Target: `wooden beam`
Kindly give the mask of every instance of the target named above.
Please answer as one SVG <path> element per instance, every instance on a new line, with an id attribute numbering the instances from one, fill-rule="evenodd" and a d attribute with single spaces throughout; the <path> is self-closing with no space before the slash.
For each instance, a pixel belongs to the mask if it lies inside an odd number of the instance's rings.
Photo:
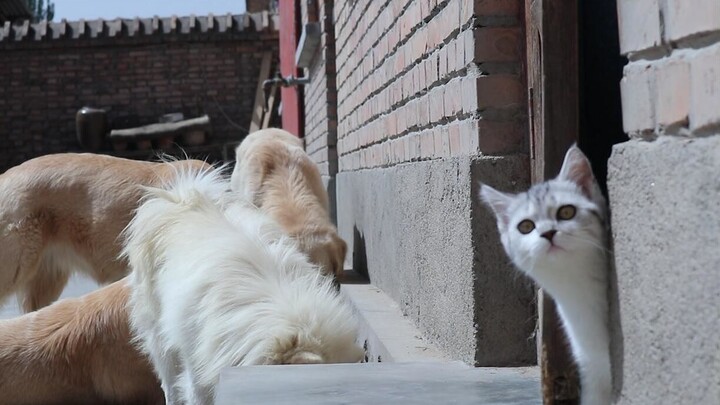
<path id="1" fill-rule="evenodd" d="M 530 128 L 531 176 L 534 184 L 556 176 L 562 164 L 565 151 L 579 136 L 579 92 L 578 5 L 577 0 L 525 0 L 527 58 L 527 69 Z M 577 370 L 553 300 L 541 290 L 538 301 L 539 324 L 538 339 L 538 355 L 541 368 L 544 404 L 561 405 L 577 404 L 579 400 L 579 382 Z"/>
<path id="2" fill-rule="evenodd" d="M 277 85 L 273 85 L 270 90 L 266 106 L 266 110 L 264 114 L 262 123 L 261 128 L 264 129 L 269 127 L 270 121 L 275 110 L 275 104 L 277 91 L 278 87 Z"/>
<path id="3" fill-rule="evenodd" d="M 256 91 L 254 107 L 253 108 L 249 132 L 252 133 L 260 129 L 263 120 L 264 106 L 264 95 L 263 82 L 269 78 L 272 59 L 272 52 L 264 52 L 261 64 Z"/>

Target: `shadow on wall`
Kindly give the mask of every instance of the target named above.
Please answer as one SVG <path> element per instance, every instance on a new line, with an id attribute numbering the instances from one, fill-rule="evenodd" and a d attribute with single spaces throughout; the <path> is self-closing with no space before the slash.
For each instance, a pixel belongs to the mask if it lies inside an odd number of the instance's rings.
<path id="1" fill-rule="evenodd" d="M 620 53 L 618 31 L 616 0 L 603 2 L 580 2 L 580 18 L 581 108 L 579 144 L 590 160 L 596 177 L 606 197 L 607 164 L 614 144 L 627 141 L 629 137 L 623 132 L 619 82 L 622 78 L 623 66 L 628 62 Z M 613 374 L 613 394 L 616 401 L 622 389 L 624 353 L 622 325 L 620 317 L 618 282 L 613 259 L 609 271 L 609 289 L 608 293 L 611 340 L 611 358 Z M 613 251 L 612 231 L 609 233 L 609 250 Z"/>
<path id="2" fill-rule="evenodd" d="M 353 245 L 352 262 L 353 270 L 368 281 L 370 280 L 368 268 L 365 238 L 355 225 L 353 228 Z"/>
<path id="3" fill-rule="evenodd" d="M 609 278 L 609 286 L 608 297 L 609 307 L 610 341 L 610 353 L 611 357 L 613 397 L 615 401 L 619 400 L 620 395 L 622 391 L 623 381 L 624 355 L 624 350 L 622 326 L 619 296 L 617 274 L 614 259 L 610 261 Z M 612 253 L 614 250 L 614 243 L 610 237 L 609 248 Z"/>

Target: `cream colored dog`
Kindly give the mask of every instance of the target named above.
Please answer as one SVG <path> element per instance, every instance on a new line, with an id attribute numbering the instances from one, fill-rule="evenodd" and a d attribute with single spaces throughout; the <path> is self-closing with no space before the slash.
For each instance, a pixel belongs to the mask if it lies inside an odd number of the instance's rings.
<path id="1" fill-rule="evenodd" d="M 145 404 L 164 404 L 163 392 L 147 358 L 131 345 L 127 306 L 129 289 L 124 279 L 80 298 L 64 299 L 38 311 L 14 319 L 0 321 L 0 404 L 115 404 L 122 403 Z"/>
<path id="2" fill-rule="evenodd" d="M 226 193 L 227 181 L 216 169 L 199 173 L 181 173 L 164 188 L 147 188 L 149 194 L 126 229 L 125 254 L 133 271 L 128 279 L 132 290 L 129 303 L 131 327 L 144 352 L 148 354 L 161 382 L 168 404 L 212 405 L 221 370 L 225 367 L 266 364 L 292 364 L 358 362 L 363 358 L 363 351 L 356 343 L 358 325 L 351 306 L 335 289 L 331 278 L 323 275 L 269 216 L 231 193 Z"/>
<path id="3" fill-rule="evenodd" d="M 130 220 L 142 194 L 141 185 L 157 185 L 173 176 L 177 166 L 195 168 L 210 167 L 205 163 L 197 160 L 177 161 L 169 163 L 151 163 L 93 154 L 58 154 L 39 157 L 12 168 L 0 176 L 0 303 L 13 292 L 19 292 L 22 308 L 27 312 L 46 306 L 56 299 L 62 291 L 71 273 L 78 269 L 102 284 L 118 280 L 127 274 L 127 263 L 117 258 L 121 249 L 118 237 Z"/>
<path id="4" fill-rule="evenodd" d="M 328 196 L 323 186 L 318 168 L 305 152 L 300 139 L 283 130 L 272 128 L 258 131 L 248 135 L 238 147 L 236 153 L 237 162 L 231 178 L 231 187 L 234 191 L 239 192 L 275 219 L 288 234 L 298 241 L 301 250 L 309 256 L 310 261 L 320 266 L 326 274 L 341 276 L 347 249 L 346 243 L 338 236 L 336 228 L 329 218 L 328 207 Z"/>

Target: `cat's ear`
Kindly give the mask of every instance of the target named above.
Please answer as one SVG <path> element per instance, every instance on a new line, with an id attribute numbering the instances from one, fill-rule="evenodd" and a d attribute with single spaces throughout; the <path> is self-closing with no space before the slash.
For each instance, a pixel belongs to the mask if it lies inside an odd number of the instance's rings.
<path id="1" fill-rule="evenodd" d="M 573 144 L 566 153 L 564 161 L 558 178 L 572 182 L 578 185 L 583 193 L 590 199 L 598 203 L 604 204 L 604 199 L 594 176 L 590 162 L 577 145 Z"/>
<path id="2" fill-rule="evenodd" d="M 491 208 L 495 214 L 499 223 L 501 223 L 505 226 L 507 226 L 509 222 L 509 207 L 515 195 L 501 192 L 485 184 L 481 183 L 481 187 L 479 193 L 481 200 L 487 204 Z"/>

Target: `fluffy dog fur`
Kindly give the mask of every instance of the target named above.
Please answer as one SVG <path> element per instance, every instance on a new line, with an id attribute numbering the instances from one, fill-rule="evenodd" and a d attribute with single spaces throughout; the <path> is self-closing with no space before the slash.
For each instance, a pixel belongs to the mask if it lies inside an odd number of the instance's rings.
<path id="1" fill-rule="evenodd" d="M 297 250 L 295 242 L 283 234 L 280 228 L 261 211 L 231 194 L 225 196 L 226 182 L 215 169 L 197 174 L 182 173 L 164 189 L 148 188 L 148 196 L 127 228 L 125 253 L 133 271 L 130 276 L 132 291 L 130 303 L 131 325 L 143 350 L 148 354 L 159 376 L 169 404 L 211 404 L 221 369 L 228 366 L 270 364 L 358 362 L 364 353 L 355 343 L 357 327 L 351 308 L 336 292 L 331 278 L 324 276 Z"/>
<path id="2" fill-rule="evenodd" d="M 316 166 L 303 149 L 301 140 L 288 132 L 278 129 L 266 129 L 252 133 L 246 137 L 236 150 L 237 162 L 231 178 L 232 189 L 241 193 L 277 221 L 284 230 L 298 241 L 301 250 L 309 256 L 311 262 L 320 266 L 326 274 L 342 275 L 347 248 L 346 243 L 338 236 L 336 228 L 329 218 L 328 209 L 328 197 L 321 180 L 320 174 Z"/>
<path id="3" fill-rule="evenodd" d="M 0 404 L 16 405 L 89 404 L 164 404 L 163 393 L 146 356 L 142 355 L 131 343 L 126 307 L 129 291 L 124 279 L 80 298 L 62 300 L 38 311 L 14 319 L 0 321 Z"/>
<path id="4" fill-rule="evenodd" d="M 18 292 L 22 308 L 27 312 L 43 307 L 56 300 L 66 284 L 69 276 L 75 270 L 82 271 L 101 284 L 117 281 L 128 273 L 126 261 L 116 259 L 122 248 L 118 236 L 129 222 L 143 192 L 138 185 L 156 185 L 173 174 L 177 166 L 198 168 L 208 166 L 204 162 L 193 160 L 159 163 L 143 162 L 92 154 L 56 154 L 36 158 L 10 169 L 0 176 L 0 303 L 14 292 Z"/>

